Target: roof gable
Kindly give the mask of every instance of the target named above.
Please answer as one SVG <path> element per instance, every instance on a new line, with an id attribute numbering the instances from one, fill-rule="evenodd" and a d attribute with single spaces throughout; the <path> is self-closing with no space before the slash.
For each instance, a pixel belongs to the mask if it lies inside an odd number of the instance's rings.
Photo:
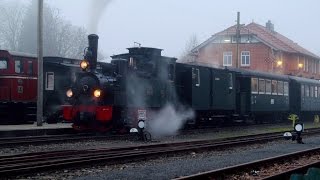
<path id="1" fill-rule="evenodd" d="M 300 46 L 298 44 L 286 37 L 277 32 L 273 31 L 272 32 L 265 27 L 261 25 L 255 23 L 251 23 L 247 25 L 240 25 L 240 35 L 253 35 L 263 43 L 270 47 L 274 48 L 273 49 L 287 52 L 292 53 L 297 53 L 302 54 L 318 59 L 320 59 L 320 57 Z M 236 25 L 235 25 L 215 34 L 207 40 L 196 47 L 191 52 L 195 52 L 211 43 L 216 38 L 221 36 L 236 35 Z"/>

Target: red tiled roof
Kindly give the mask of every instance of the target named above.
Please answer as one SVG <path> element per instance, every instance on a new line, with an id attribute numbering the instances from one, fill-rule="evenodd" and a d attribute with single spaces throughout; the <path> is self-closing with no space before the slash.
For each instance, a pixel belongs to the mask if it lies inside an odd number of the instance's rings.
<path id="1" fill-rule="evenodd" d="M 264 43 L 276 49 L 277 50 L 279 50 L 291 53 L 300 53 L 318 59 L 320 59 L 320 57 L 300 46 L 298 44 L 277 32 L 272 32 L 265 27 L 261 25 L 255 23 L 251 23 L 247 25 L 241 25 L 240 28 L 240 34 L 252 34 L 254 35 Z M 227 35 L 235 35 L 236 33 L 236 25 L 235 25 L 213 35 L 213 37 Z"/>

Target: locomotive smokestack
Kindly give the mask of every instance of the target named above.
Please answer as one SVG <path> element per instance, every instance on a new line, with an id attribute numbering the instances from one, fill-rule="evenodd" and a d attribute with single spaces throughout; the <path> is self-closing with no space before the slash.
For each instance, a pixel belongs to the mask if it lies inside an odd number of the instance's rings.
<path id="1" fill-rule="evenodd" d="M 89 59 L 90 69 L 92 70 L 96 69 L 97 61 L 98 44 L 98 42 L 99 36 L 95 34 L 90 34 L 88 37 L 88 43 L 89 45 L 88 50 L 92 53 Z"/>

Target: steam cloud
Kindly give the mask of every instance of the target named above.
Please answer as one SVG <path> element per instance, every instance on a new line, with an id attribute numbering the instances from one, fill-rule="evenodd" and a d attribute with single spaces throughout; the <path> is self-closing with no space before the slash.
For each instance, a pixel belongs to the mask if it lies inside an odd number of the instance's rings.
<path id="1" fill-rule="evenodd" d="M 112 1 L 113 0 L 91 0 L 91 3 L 89 11 L 89 16 L 88 29 L 89 33 L 97 33 L 98 26 L 102 15 L 104 11 L 107 7 Z"/>
<path id="2" fill-rule="evenodd" d="M 147 129 L 152 135 L 153 136 L 157 137 L 164 136 L 175 135 L 188 119 L 192 119 L 195 115 L 193 110 L 191 109 L 186 109 L 184 108 L 177 110 L 170 104 L 167 104 L 167 105 L 154 115 L 154 117 L 149 121 L 147 125 Z"/>

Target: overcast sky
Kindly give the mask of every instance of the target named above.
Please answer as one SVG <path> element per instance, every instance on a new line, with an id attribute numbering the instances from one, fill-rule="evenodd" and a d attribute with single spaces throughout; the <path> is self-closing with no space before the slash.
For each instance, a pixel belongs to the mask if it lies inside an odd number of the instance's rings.
<path id="1" fill-rule="evenodd" d="M 211 0 L 113 0 L 103 12 L 98 28 L 98 34 L 100 37 L 100 48 L 105 54 L 109 55 L 126 52 L 126 48 L 132 46 L 135 41 L 140 43 L 144 46 L 150 46 L 164 49 L 164 55 L 179 57 L 184 48 L 186 43 L 192 34 L 196 34 L 200 42 L 205 40 L 215 33 L 235 24 L 237 11 L 241 12 L 241 23 L 247 24 L 253 21 L 263 25 L 269 20 L 273 21 L 276 31 L 286 36 L 312 52 L 320 55 L 319 35 L 320 29 L 320 12 L 318 9 L 320 6 L 320 0 L 267 0 L 263 1 L 251 0 L 223 0 L 223 1 Z M 56 8 L 61 9 L 62 16 L 75 25 L 87 27 L 89 19 L 88 16 L 93 13 L 89 9 L 92 0 L 43 0 Z"/>

